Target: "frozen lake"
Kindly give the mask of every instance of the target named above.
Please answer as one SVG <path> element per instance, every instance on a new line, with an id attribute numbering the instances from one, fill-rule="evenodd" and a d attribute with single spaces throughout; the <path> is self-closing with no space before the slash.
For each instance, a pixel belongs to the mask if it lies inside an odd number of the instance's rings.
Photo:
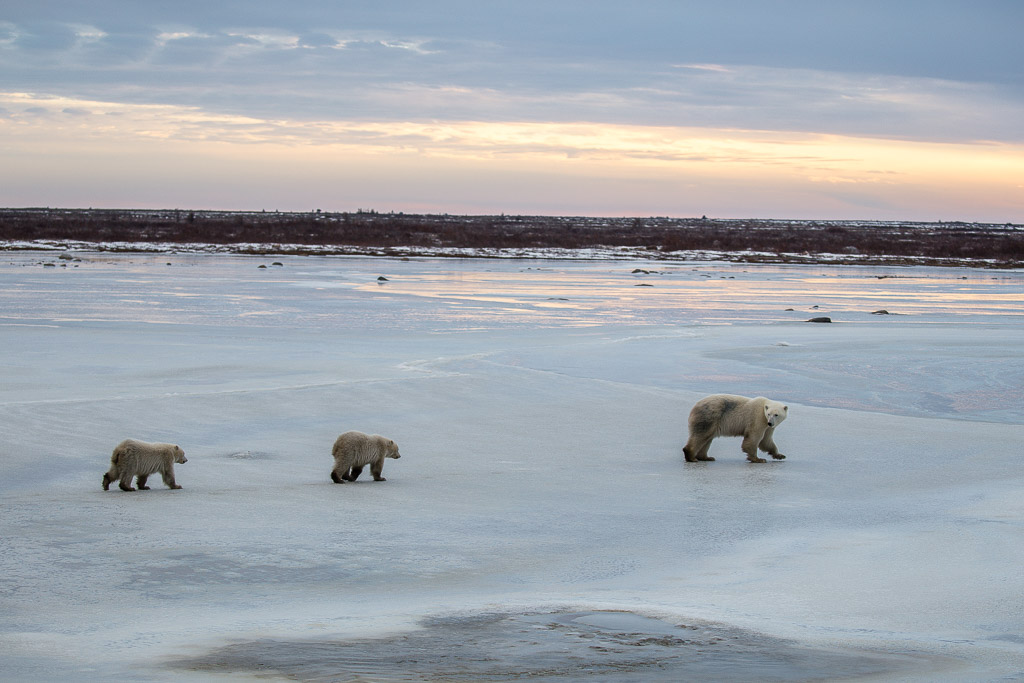
<path id="1" fill-rule="evenodd" d="M 1024 677 L 1024 425 L 1024 272 L 973 269 L 770 266 L 683 263 L 218 256 L 4 252 L 0 254 L 0 672 L 5 680 L 389 680 L 804 680 L 823 677 L 880 680 L 1012 680 Z M 770 396 L 791 406 L 774 439 L 789 459 L 758 465 L 746 463 L 737 439 L 715 440 L 712 463 L 683 462 L 687 412 L 699 397 L 720 392 Z M 112 447 L 125 437 L 179 443 L 190 460 L 175 470 L 183 490 L 101 491 Z M 386 482 L 331 483 L 333 438 L 348 428 L 384 434 L 398 441 L 403 457 L 385 464 Z"/>

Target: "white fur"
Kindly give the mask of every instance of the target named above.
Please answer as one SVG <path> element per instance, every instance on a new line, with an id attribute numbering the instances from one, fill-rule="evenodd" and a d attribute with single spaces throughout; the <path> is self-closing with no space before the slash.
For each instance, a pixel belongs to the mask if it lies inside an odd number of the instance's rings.
<path id="1" fill-rule="evenodd" d="M 703 398 L 694 405 L 689 417 L 689 438 L 683 450 L 687 461 L 714 461 L 707 454 L 711 441 L 718 436 L 743 436 L 742 449 L 746 454 L 749 461 L 760 463 L 767 462 L 757 456 L 758 449 L 768 453 L 775 459 L 786 458 L 778 450 L 773 440 L 774 431 L 788 415 L 788 406 L 776 401 L 762 397 L 751 398 L 728 394 L 717 394 Z"/>
<path id="2" fill-rule="evenodd" d="M 175 483 L 173 467 L 174 463 L 185 464 L 187 460 L 182 449 L 178 445 L 162 443 L 150 443 L 127 438 L 116 446 L 111 457 L 111 466 L 103 479 L 103 489 L 107 490 L 110 483 L 120 480 L 119 487 L 127 492 L 137 490 L 131 486 L 133 477 L 138 477 L 138 489 L 147 490 L 146 481 L 149 475 L 160 472 L 164 482 L 169 488 L 176 489 L 182 488 Z"/>
<path id="3" fill-rule="evenodd" d="M 334 464 L 331 474 L 331 479 L 337 483 L 356 480 L 365 465 L 370 465 L 374 481 L 387 481 L 381 474 L 385 458 L 400 459 L 399 449 L 393 440 L 376 434 L 370 435 L 356 431 L 348 431 L 338 437 L 332 449 Z"/>

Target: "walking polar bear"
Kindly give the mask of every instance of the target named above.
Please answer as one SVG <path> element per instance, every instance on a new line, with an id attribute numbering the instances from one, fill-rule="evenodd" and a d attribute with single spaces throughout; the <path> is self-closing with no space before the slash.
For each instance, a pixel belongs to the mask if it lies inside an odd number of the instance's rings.
<path id="1" fill-rule="evenodd" d="M 108 490 L 111 483 L 119 480 L 119 487 L 125 491 L 136 491 L 131 485 L 133 477 L 137 477 L 137 487 L 141 490 L 150 490 L 146 484 L 148 476 L 157 472 L 161 474 L 165 485 L 172 489 L 182 489 L 175 481 L 173 467 L 175 463 L 183 464 L 187 462 L 184 452 L 179 446 L 173 444 L 144 442 L 131 439 L 126 439 L 116 446 L 111 457 L 111 467 L 103 477 L 103 489 Z"/>
<path id="2" fill-rule="evenodd" d="M 360 475 L 364 466 L 370 465 L 374 481 L 387 481 L 381 474 L 385 458 L 400 459 L 399 449 L 394 441 L 379 435 L 369 435 L 356 431 L 348 431 L 338 437 L 333 447 L 334 467 L 331 473 L 331 478 L 335 483 L 354 482 Z"/>
<path id="3" fill-rule="evenodd" d="M 786 458 L 778 450 L 773 440 L 774 429 L 787 417 L 789 407 L 779 402 L 762 397 L 751 398 L 728 394 L 715 394 L 699 400 L 691 410 L 688 421 L 689 436 L 683 451 L 687 462 L 716 460 L 706 454 L 713 439 L 719 436 L 743 436 L 742 449 L 751 463 L 763 463 L 767 461 L 757 456 L 758 448 L 779 460 Z"/>

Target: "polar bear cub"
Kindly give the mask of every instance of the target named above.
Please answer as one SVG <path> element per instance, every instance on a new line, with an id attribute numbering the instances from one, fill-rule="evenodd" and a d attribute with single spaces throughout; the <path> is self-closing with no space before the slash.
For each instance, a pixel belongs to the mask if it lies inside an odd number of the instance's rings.
<path id="1" fill-rule="evenodd" d="M 742 449 L 751 463 L 763 463 L 767 461 L 757 456 L 758 448 L 779 460 L 786 458 L 778 450 L 773 440 L 774 429 L 788 416 L 788 405 L 762 397 L 751 398 L 728 394 L 715 394 L 699 400 L 691 410 L 688 421 L 689 437 L 683 451 L 687 462 L 716 460 L 706 454 L 713 439 L 719 436 L 743 436 Z"/>
<path id="2" fill-rule="evenodd" d="M 354 482 L 360 475 L 364 466 L 370 465 L 374 481 L 387 481 L 381 474 L 385 458 L 400 459 L 399 449 L 394 441 L 379 435 L 370 435 L 356 431 L 348 431 L 338 437 L 333 447 L 334 467 L 331 473 L 331 478 L 335 483 Z"/>
<path id="3" fill-rule="evenodd" d="M 161 474 L 165 485 L 172 489 L 182 489 L 175 481 L 173 467 L 175 463 L 183 464 L 187 462 L 184 452 L 178 445 L 162 443 L 150 443 L 127 438 L 116 446 L 111 457 L 111 467 L 103 477 L 103 489 L 108 490 L 111 483 L 119 480 L 119 487 L 125 491 L 136 491 L 131 485 L 133 477 L 137 477 L 137 485 L 139 490 L 149 490 L 146 484 L 148 476 L 157 472 Z"/>

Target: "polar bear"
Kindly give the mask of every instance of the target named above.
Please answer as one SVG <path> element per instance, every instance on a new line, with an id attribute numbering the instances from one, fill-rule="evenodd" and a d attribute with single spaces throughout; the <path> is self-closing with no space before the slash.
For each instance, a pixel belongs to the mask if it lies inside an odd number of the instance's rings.
<path id="1" fill-rule="evenodd" d="M 354 482 L 360 475 L 364 466 L 369 464 L 374 481 L 387 481 L 381 474 L 385 458 L 397 459 L 401 457 L 397 446 L 394 441 L 379 435 L 370 435 L 356 431 L 348 431 L 339 436 L 333 446 L 334 467 L 331 473 L 331 478 L 335 483 Z"/>
<path id="2" fill-rule="evenodd" d="M 127 438 L 116 446 L 111 457 L 111 467 L 103 478 L 103 490 L 109 490 L 110 483 L 120 480 L 119 487 L 125 491 L 136 491 L 131 485 L 133 477 L 137 477 L 137 485 L 139 490 L 148 490 L 146 483 L 148 476 L 156 472 L 160 472 L 164 482 L 170 489 L 182 489 L 175 481 L 173 467 L 175 463 L 183 464 L 187 462 L 184 452 L 178 445 L 162 443 L 150 443 Z"/>
<path id="3" fill-rule="evenodd" d="M 689 437 L 683 451 L 687 462 L 716 460 L 706 454 L 713 439 L 719 436 L 743 436 L 742 449 L 751 463 L 763 463 L 767 461 L 757 456 L 758 448 L 779 460 L 786 458 L 778 450 L 773 440 L 774 429 L 787 417 L 789 407 L 779 402 L 762 397 L 751 398 L 728 394 L 716 394 L 701 399 L 693 407 L 689 416 Z"/>

